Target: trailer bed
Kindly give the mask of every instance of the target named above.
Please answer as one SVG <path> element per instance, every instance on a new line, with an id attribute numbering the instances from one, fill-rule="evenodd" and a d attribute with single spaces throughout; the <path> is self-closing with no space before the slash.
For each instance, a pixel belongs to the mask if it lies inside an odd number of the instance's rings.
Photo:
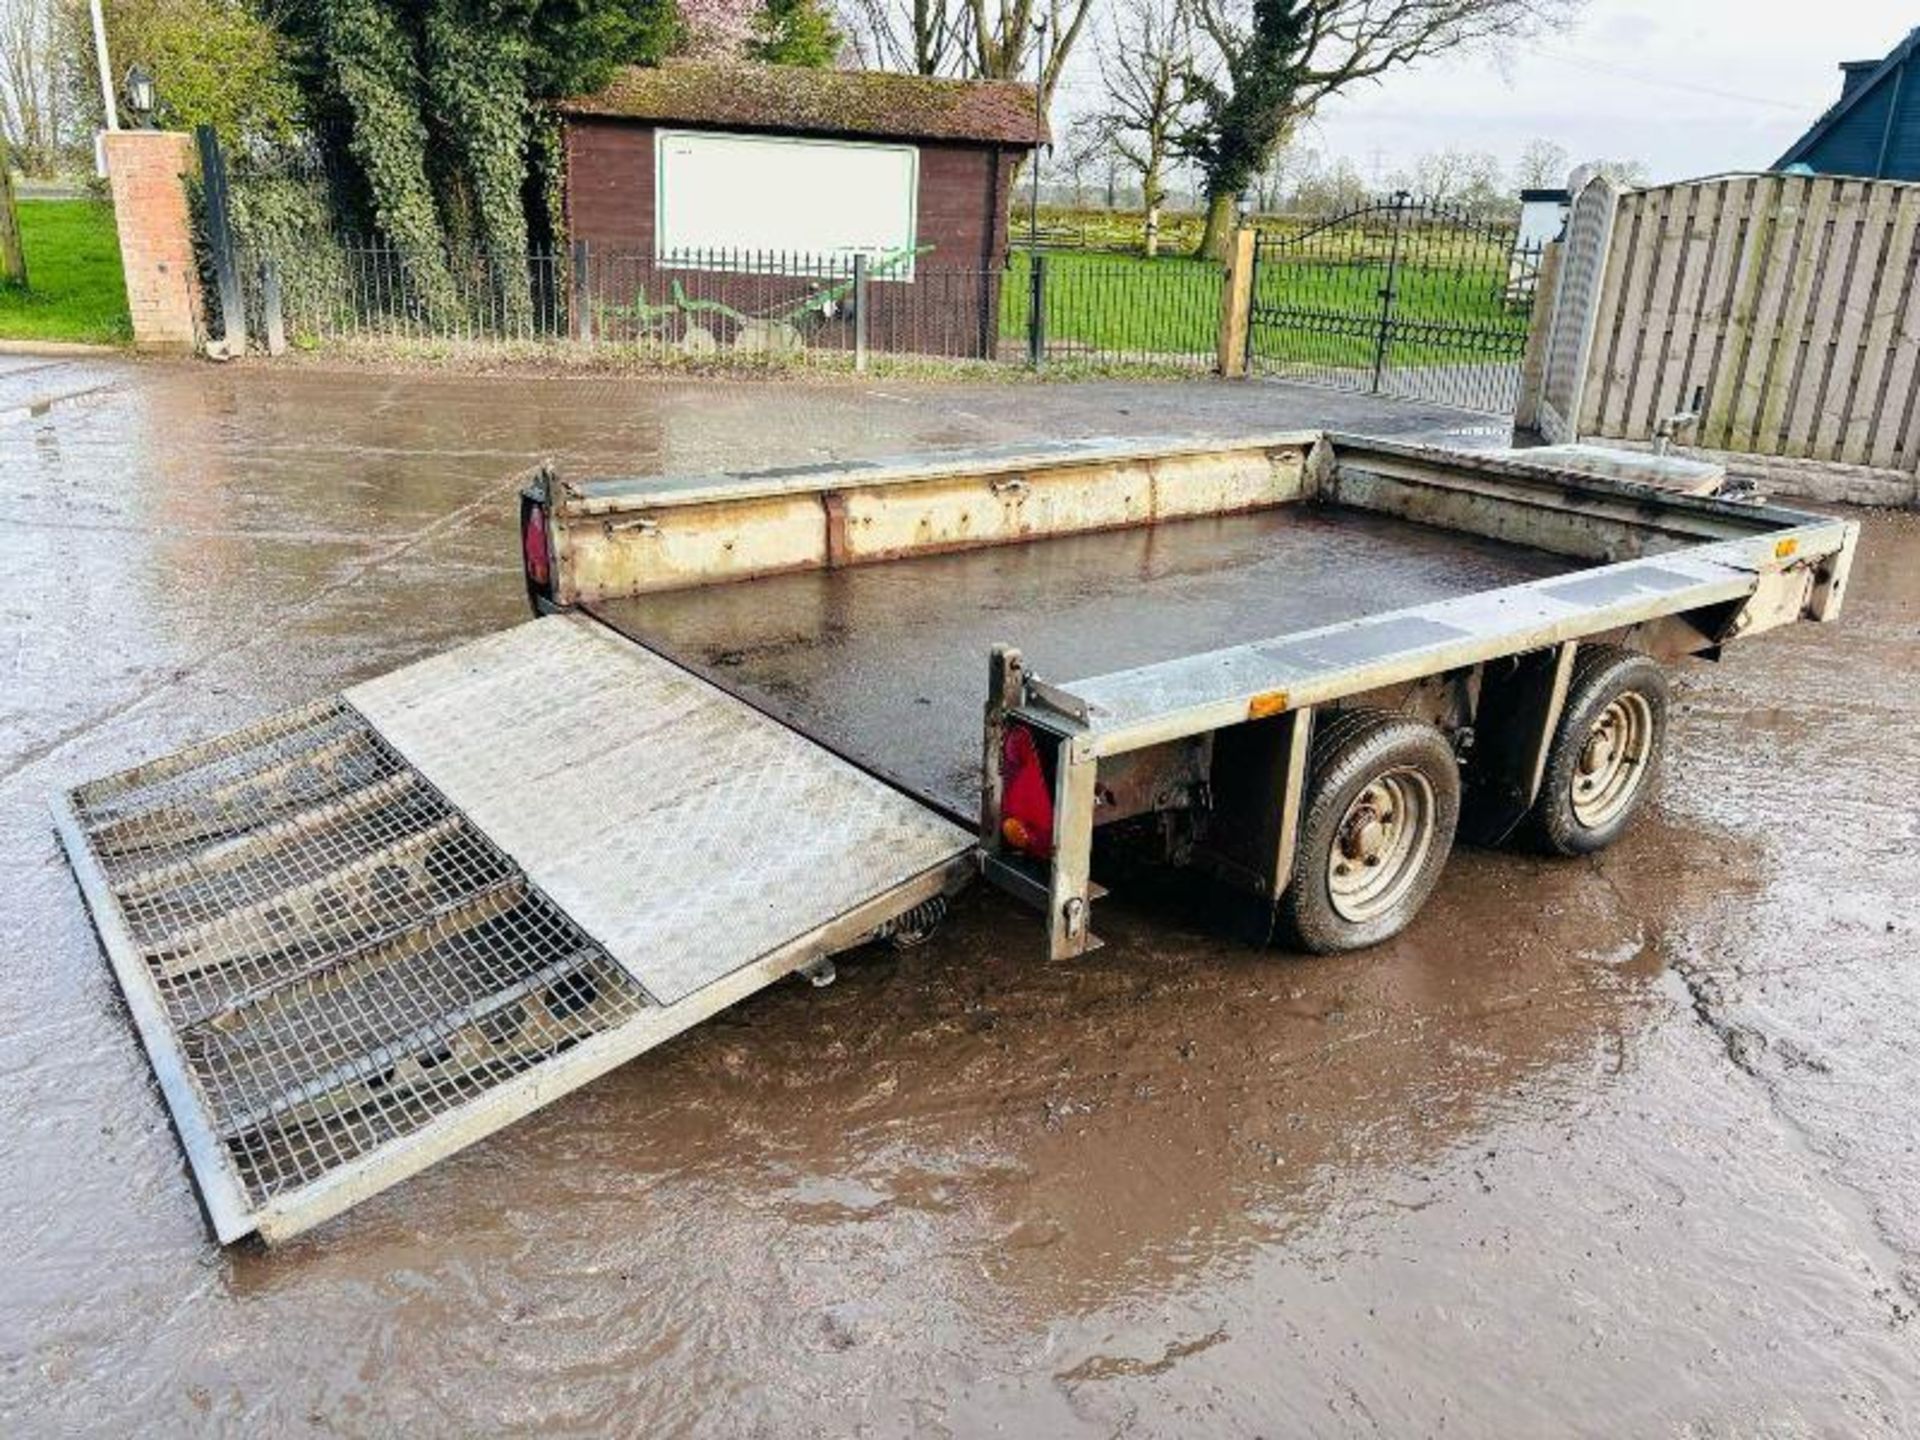
<path id="1" fill-rule="evenodd" d="M 1063 683 L 1582 569 L 1568 557 L 1330 504 L 1295 504 L 1271 510 L 1177 521 L 841 569 L 787 573 L 707 589 L 670 591 L 595 603 L 588 608 L 608 625 L 705 673 L 954 816 L 973 820 L 979 804 L 979 713 L 988 649 L 1016 634 L 1033 669 Z"/>
<path id="2" fill-rule="evenodd" d="M 1055 959 L 1087 951 L 1094 825 L 1205 810 L 1186 857 L 1271 903 L 1291 876 L 1314 712 L 1409 686 L 1396 705 L 1435 707 L 1487 731 L 1481 787 L 1517 818 L 1534 796 L 1579 645 L 1631 631 L 1651 654 L 1684 655 L 1840 608 L 1856 531 L 1849 524 L 1514 461 L 1314 434 L 1228 441 L 1104 441 L 728 475 L 563 481 L 541 466 L 522 493 L 521 538 L 528 594 L 543 618 L 58 797 L 55 820 L 221 1238 L 291 1235 L 459 1149 L 799 968 L 826 980 L 825 957 L 872 939 L 921 936 L 976 872 L 1044 911 Z M 1033 855 L 1001 821 L 1010 726 L 1053 753 L 1048 847 Z"/>

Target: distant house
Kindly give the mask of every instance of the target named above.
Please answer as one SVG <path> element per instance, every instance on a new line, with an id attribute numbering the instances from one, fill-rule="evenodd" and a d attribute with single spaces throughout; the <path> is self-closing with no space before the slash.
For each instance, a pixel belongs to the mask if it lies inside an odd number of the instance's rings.
<path id="1" fill-rule="evenodd" d="M 1801 165 L 1816 173 L 1920 182 L 1920 28 L 1914 29 L 1886 58 L 1842 63 L 1843 85 L 1839 100 L 1776 162 L 1776 170 Z"/>
<path id="2" fill-rule="evenodd" d="M 624 70 L 602 91 L 562 102 L 565 218 L 569 239 L 619 263 L 594 266 L 596 294 L 631 305 L 636 295 L 648 305 L 685 290 L 736 295 L 750 288 L 717 279 L 728 273 L 844 274 L 853 254 L 866 254 L 873 278 L 871 327 L 876 347 L 990 354 L 998 332 L 998 269 L 1006 256 L 1010 188 L 1017 162 L 1046 138 L 1031 85 L 778 66 L 672 62 Z"/>

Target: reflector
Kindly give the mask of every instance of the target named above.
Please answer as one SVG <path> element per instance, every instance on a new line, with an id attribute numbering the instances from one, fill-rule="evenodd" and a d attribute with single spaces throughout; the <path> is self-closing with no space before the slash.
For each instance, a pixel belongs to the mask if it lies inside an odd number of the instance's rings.
<path id="1" fill-rule="evenodd" d="M 532 587 L 543 592 L 551 587 L 551 563 L 546 511 L 542 505 L 529 503 L 526 507 L 523 522 L 523 564 L 527 580 Z"/>
<path id="2" fill-rule="evenodd" d="M 1002 760 L 1002 836 L 1008 845 L 1038 858 L 1050 857 L 1053 850 L 1053 802 L 1034 737 L 1028 728 L 1010 724 L 1004 734 Z"/>

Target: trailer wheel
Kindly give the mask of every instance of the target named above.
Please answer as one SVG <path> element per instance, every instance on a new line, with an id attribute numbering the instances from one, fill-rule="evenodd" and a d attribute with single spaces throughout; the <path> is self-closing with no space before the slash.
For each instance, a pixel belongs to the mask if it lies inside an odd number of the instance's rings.
<path id="1" fill-rule="evenodd" d="M 1388 712 L 1360 709 L 1335 712 L 1323 721 L 1313 739 L 1304 810 L 1291 878 L 1279 904 L 1283 934 L 1301 949 L 1318 954 L 1354 950 L 1380 943 L 1406 928 L 1428 898 L 1449 856 L 1459 813 L 1461 780 L 1451 747 L 1439 730 L 1424 721 Z"/>
<path id="2" fill-rule="evenodd" d="M 1667 728 L 1670 692 L 1667 677 L 1657 662 L 1642 654 L 1612 646 L 1583 647 L 1576 658 L 1563 713 L 1544 768 L 1540 793 L 1530 814 L 1527 830 L 1536 847 L 1550 854 L 1573 856 L 1601 850 L 1619 837 L 1652 790 Z"/>

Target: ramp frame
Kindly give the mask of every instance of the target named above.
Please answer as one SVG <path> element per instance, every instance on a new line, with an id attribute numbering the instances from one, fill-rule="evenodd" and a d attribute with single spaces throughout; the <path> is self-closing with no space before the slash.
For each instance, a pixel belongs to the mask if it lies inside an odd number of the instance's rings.
<path id="1" fill-rule="evenodd" d="M 944 823 L 896 869 L 823 920 L 819 909 L 769 947 L 734 935 L 733 956 L 667 1002 L 555 900 L 513 853 L 383 735 L 347 697 L 313 704 L 78 789 L 54 801 L 54 822 L 177 1129 L 213 1231 L 224 1244 L 254 1232 L 271 1241 L 297 1234 L 467 1146 L 790 973 L 870 938 L 911 908 L 962 887 L 974 872 L 970 836 Z"/>

